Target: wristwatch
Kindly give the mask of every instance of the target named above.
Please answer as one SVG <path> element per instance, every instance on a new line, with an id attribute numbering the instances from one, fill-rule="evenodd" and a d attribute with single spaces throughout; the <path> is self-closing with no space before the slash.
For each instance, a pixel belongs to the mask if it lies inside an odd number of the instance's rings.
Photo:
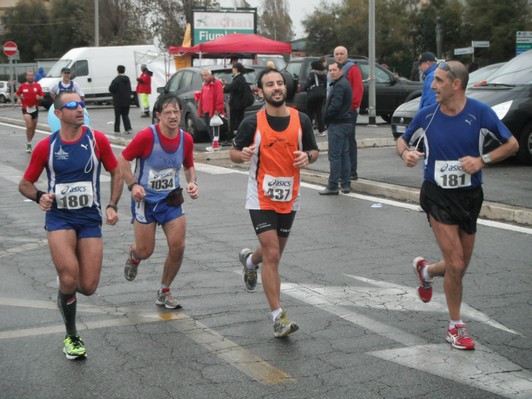
<path id="1" fill-rule="evenodd" d="M 483 156 L 482 154 L 482 159 L 485 164 L 489 164 L 493 161 L 492 160 L 489 154 L 484 154 Z"/>

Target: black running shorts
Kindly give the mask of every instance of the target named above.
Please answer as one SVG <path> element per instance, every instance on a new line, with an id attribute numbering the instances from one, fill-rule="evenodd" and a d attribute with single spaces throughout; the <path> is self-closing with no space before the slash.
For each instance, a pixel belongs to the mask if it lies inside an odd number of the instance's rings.
<path id="1" fill-rule="evenodd" d="M 420 205 L 423 210 L 437 221 L 444 224 L 455 225 L 468 234 L 475 234 L 477 229 L 477 221 L 483 202 L 483 191 L 481 186 L 471 189 L 444 189 L 431 182 L 424 181 L 420 193 Z"/>
<path id="2" fill-rule="evenodd" d="M 252 222 L 257 235 L 263 232 L 271 230 L 276 230 L 279 237 L 288 237 L 290 233 L 292 225 L 297 211 L 293 211 L 290 213 L 282 214 L 272 210 L 249 210 Z"/>

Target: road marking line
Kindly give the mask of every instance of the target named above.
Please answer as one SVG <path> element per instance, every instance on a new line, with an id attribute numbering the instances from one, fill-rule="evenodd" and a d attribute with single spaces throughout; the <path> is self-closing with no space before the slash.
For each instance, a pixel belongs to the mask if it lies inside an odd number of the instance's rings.
<path id="1" fill-rule="evenodd" d="M 463 351 L 451 349 L 450 345 L 440 344 L 435 344 L 368 352 L 367 354 L 408 367 L 412 368 L 451 380 L 460 382 L 473 387 L 512 399 L 527 399 L 532 397 L 532 374 L 482 345 L 477 344 L 475 351 Z"/>
<path id="2" fill-rule="evenodd" d="M 354 275 L 344 274 L 346 276 L 373 286 L 369 287 L 361 286 L 351 287 L 353 294 L 352 305 L 359 306 L 363 306 L 388 310 L 428 312 L 438 312 L 447 314 L 448 310 L 444 294 L 435 293 L 431 302 L 427 303 L 421 302 L 415 292 L 414 286 L 410 287 L 387 282 L 374 280 Z M 487 324 L 494 328 L 516 335 L 522 336 L 524 335 L 501 324 L 484 313 L 470 306 L 466 303 L 462 301 L 461 310 L 462 315 L 468 318 Z M 347 290 L 344 286 L 342 290 Z M 340 287 L 331 287 L 338 289 Z"/>
<path id="3" fill-rule="evenodd" d="M 276 368 L 261 358 L 250 351 L 241 347 L 237 344 L 211 329 L 202 323 L 193 319 L 184 314 L 179 323 L 174 323 L 175 328 L 182 333 L 215 354 L 223 359 L 237 369 L 251 378 L 263 384 L 270 385 L 286 382 L 292 382 L 296 380 L 293 377 L 281 370 Z"/>
<path id="4" fill-rule="evenodd" d="M 371 352 L 369 354 L 413 368 L 484 390 L 510 398 L 532 398 L 532 374 L 518 365 L 492 351 L 488 347 L 477 344 L 477 349 L 473 352 L 468 351 L 450 350 L 450 345 L 428 345 L 426 341 L 414 335 L 359 314 L 345 308 L 356 305 L 356 300 L 347 302 L 340 297 L 350 297 L 349 287 L 331 287 L 336 288 L 332 297 L 321 287 L 311 288 L 299 284 L 283 283 L 281 289 L 283 293 L 303 302 L 319 308 L 370 331 L 407 346 L 403 348 Z M 362 293 L 362 297 L 371 297 L 366 293 Z M 505 331 L 514 332 L 506 327 Z M 361 287 L 352 287 L 354 291 Z M 369 282 L 374 280 L 364 279 Z"/>
<path id="5" fill-rule="evenodd" d="M 96 313 L 104 313 L 124 317 L 120 318 L 82 322 L 78 322 L 78 330 L 80 331 L 131 325 L 142 323 L 165 321 L 171 322 L 175 330 L 191 339 L 222 359 L 241 372 L 253 379 L 263 384 L 268 385 L 296 381 L 293 377 L 272 365 L 250 351 L 239 346 L 239 345 L 182 312 L 131 313 L 123 309 L 112 310 L 108 311 L 104 308 L 78 305 L 78 311 Z M 64 333 L 64 325 L 56 325 L 52 326 L 5 331 L 0 331 L 0 340 L 42 335 Z M 17 300 L 9 298 L 0 298 L 0 305 L 7 306 L 14 306 L 45 309 L 57 309 L 57 303 L 47 301 Z"/>

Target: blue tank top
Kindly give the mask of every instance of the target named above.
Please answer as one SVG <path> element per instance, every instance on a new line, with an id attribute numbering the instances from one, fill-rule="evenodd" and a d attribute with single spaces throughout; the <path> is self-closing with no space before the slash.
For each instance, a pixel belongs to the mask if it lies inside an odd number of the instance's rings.
<path id="1" fill-rule="evenodd" d="M 48 179 L 48 192 L 54 192 L 56 197 L 51 210 L 46 213 L 46 220 L 62 219 L 81 224 L 102 224 L 100 196 L 100 182 L 101 162 L 98 158 L 95 151 L 96 142 L 92 131 L 87 128 L 82 136 L 76 143 L 66 143 L 62 141 L 58 132 L 53 133 L 50 137 L 50 150 L 46 168 Z"/>
<path id="2" fill-rule="evenodd" d="M 153 135 L 153 145 L 149 156 L 144 159 L 137 159 L 135 170 L 135 176 L 137 180 L 144 188 L 146 192 L 146 196 L 144 200 L 149 203 L 156 203 L 166 198 L 170 192 L 179 187 L 179 174 L 184 158 L 184 135 L 181 128 L 178 133 L 179 145 L 175 152 L 168 152 L 163 148 L 158 134 L 155 125 L 150 125 Z"/>

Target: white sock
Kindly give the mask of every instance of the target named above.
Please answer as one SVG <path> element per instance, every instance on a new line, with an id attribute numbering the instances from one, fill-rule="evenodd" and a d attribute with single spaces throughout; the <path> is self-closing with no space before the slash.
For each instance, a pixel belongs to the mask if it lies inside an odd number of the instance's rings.
<path id="1" fill-rule="evenodd" d="M 271 312 L 273 321 L 275 322 L 275 319 L 280 315 L 281 315 L 282 312 L 282 308 L 279 308 Z"/>
<path id="2" fill-rule="evenodd" d="M 450 320 L 449 329 L 454 329 L 456 324 L 464 324 L 462 320 Z"/>
<path id="3" fill-rule="evenodd" d="M 255 271 L 258 267 L 258 265 L 255 265 L 252 260 L 252 256 L 254 255 L 251 255 L 247 257 L 246 262 L 246 267 L 251 271 Z"/>
<path id="4" fill-rule="evenodd" d="M 423 279 L 427 282 L 432 282 L 433 280 L 432 276 L 431 278 L 428 272 L 428 265 L 422 269 L 422 275 Z"/>

